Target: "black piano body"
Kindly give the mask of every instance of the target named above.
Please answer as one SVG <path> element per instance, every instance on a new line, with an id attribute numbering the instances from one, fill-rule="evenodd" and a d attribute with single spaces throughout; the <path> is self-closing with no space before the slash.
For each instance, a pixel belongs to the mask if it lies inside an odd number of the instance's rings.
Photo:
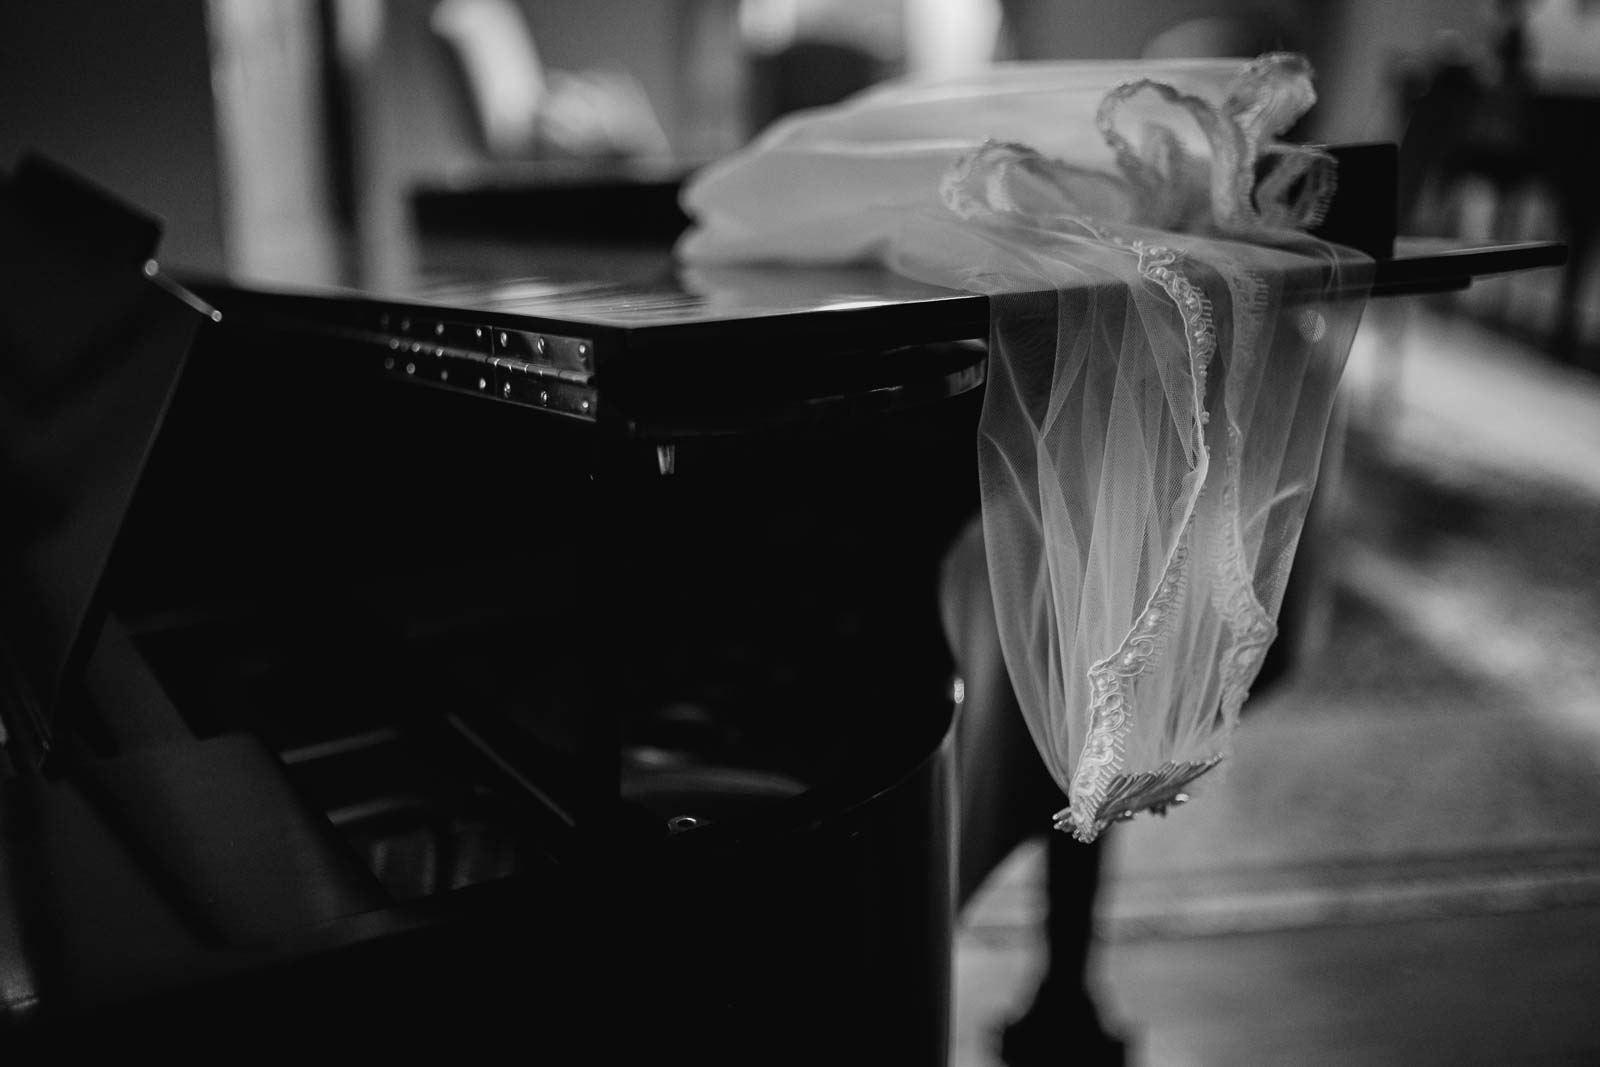
<path id="1" fill-rule="evenodd" d="M 47 600 L 77 575 L 52 637 L 36 641 L 32 611 L 7 618 L 9 766 L 0 782 L 0 1039 L 55 1053 L 90 1043 L 159 1048 L 217 1038 L 292 1045 L 329 1032 L 371 1048 L 441 1040 L 467 1051 L 517 1039 L 552 1063 L 674 1048 L 704 1061 L 942 1062 L 947 1054 L 951 932 L 951 665 L 936 623 L 934 574 L 944 547 L 977 506 L 972 433 L 982 395 L 984 298 L 918 286 L 870 270 L 682 272 L 659 245 L 608 254 L 605 279 L 547 271 L 561 256 L 518 244 L 452 241 L 424 292 L 306 291 L 200 281 L 196 300 L 150 262 L 150 232 L 115 247 L 105 209 L 80 245 L 52 244 L 69 266 L 45 283 L 34 262 L 7 262 L 13 279 L 35 278 L 12 322 L 106 323 L 72 351 L 97 353 L 75 381 L 102 392 L 118 373 L 153 385 L 98 414 L 119 427 L 40 436 L 75 456 L 55 480 L 99 507 L 96 538 L 61 542 L 63 526 L 41 517 L 20 539 L 58 550 L 54 573 L 17 560 L 8 578 Z M 1556 245 L 1466 249 L 1404 243 L 1380 261 L 1378 292 L 1417 292 L 1560 260 Z M 74 281 L 97 262 L 152 313 L 100 317 Z M 20 486 L 37 442 L 8 438 L 7 476 Z M 73 482 L 84 466 L 113 469 L 109 480 Z M 36 351 L 60 352 L 62 338 L 40 330 Z"/>

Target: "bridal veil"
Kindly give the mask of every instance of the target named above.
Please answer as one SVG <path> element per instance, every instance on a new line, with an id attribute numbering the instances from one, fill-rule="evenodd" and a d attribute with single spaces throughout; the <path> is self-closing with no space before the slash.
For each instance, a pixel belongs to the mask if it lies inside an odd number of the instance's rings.
<path id="1" fill-rule="evenodd" d="M 1370 287 L 1371 260 L 1309 237 L 1334 189 L 1333 161 L 1321 152 L 1277 140 L 1316 99 L 1302 58 L 1279 53 L 1254 60 L 1000 65 L 970 80 L 889 83 L 835 107 L 784 119 L 742 152 L 699 173 L 684 195 L 696 223 L 678 249 L 688 263 L 878 261 L 917 280 L 988 294 L 991 301 L 988 377 L 978 441 L 987 562 L 1005 661 L 1033 740 L 1069 802 L 1055 824 L 1087 842 L 1113 820 L 1186 800 L 1187 784 L 1220 761 L 1269 643 L 1319 468 L 1339 376 Z"/>

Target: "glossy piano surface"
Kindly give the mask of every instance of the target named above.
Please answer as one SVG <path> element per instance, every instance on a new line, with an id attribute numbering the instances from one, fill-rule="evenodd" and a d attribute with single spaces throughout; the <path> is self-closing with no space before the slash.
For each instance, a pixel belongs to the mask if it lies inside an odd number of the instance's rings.
<path id="1" fill-rule="evenodd" d="M 200 291 L 237 324 L 266 326 L 289 338 L 323 340 L 392 379 L 522 405 L 583 422 L 609 421 L 638 436 L 677 437 L 802 419 L 868 398 L 873 405 L 919 403 L 959 394 L 982 384 L 989 311 L 987 297 L 915 282 L 876 266 L 816 267 L 772 265 L 708 268 L 677 263 L 668 246 L 498 241 L 452 237 L 397 246 L 392 255 L 366 259 L 384 266 L 358 286 L 243 278 L 199 280 Z M 1463 288 L 1478 277 L 1557 265 L 1565 258 L 1564 246 L 1550 242 L 1485 245 L 1436 239 L 1400 238 L 1392 255 L 1377 261 L 1374 295 L 1395 296 Z"/>
<path id="2" fill-rule="evenodd" d="M 229 293 L 279 298 L 314 297 L 337 302 L 364 300 L 619 330 L 644 338 L 687 327 L 760 325 L 774 332 L 822 316 L 845 316 L 869 329 L 874 321 L 912 311 L 922 321 L 944 324 L 948 341 L 981 336 L 988 317 L 986 297 L 917 282 L 873 265 L 814 267 L 767 264 L 732 267 L 691 266 L 675 261 L 669 249 L 453 240 L 425 243 L 410 272 L 388 272 L 363 284 L 294 284 L 264 276 L 197 280 L 198 285 L 227 303 Z M 1562 264 L 1565 248 L 1557 242 L 1484 243 L 1445 238 L 1400 237 L 1392 256 L 1378 260 L 1373 293 L 1385 296 L 1461 288 L 1482 277 Z"/>

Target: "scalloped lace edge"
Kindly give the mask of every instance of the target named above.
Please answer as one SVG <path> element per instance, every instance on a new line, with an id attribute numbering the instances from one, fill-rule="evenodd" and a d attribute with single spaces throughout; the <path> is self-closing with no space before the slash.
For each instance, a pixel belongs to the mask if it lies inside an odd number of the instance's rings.
<path id="1" fill-rule="evenodd" d="M 1108 783 L 1101 805 L 1089 820 L 1080 819 L 1075 808 L 1069 807 L 1055 813 L 1054 829 L 1072 833 L 1081 842 L 1090 843 L 1113 822 L 1131 820 L 1137 812 L 1146 811 L 1164 815 L 1169 808 L 1187 802 L 1189 797 L 1182 789 L 1221 762 L 1223 757 L 1218 755 L 1199 761 L 1169 761 L 1153 771 L 1116 775 Z"/>
<path id="2" fill-rule="evenodd" d="M 1134 680 L 1159 663 L 1176 620 L 1186 587 L 1196 507 L 1205 482 L 1201 477 L 1191 489 L 1183 525 L 1160 580 L 1126 636 L 1113 653 L 1093 664 L 1088 673 L 1091 695 L 1088 733 L 1069 787 L 1069 820 L 1055 819 L 1058 827 L 1068 820 L 1077 839 L 1091 842 L 1104 825 L 1103 816 L 1111 797 L 1118 794 L 1126 737 L 1132 727 L 1134 714 L 1130 691 Z M 1106 233 L 1101 237 L 1137 254 L 1140 276 L 1159 285 L 1176 306 L 1182 319 L 1193 388 L 1191 413 L 1196 441 L 1196 471 L 1204 472 L 1210 459 L 1203 436 L 1209 416 L 1203 405 L 1208 367 L 1217 345 L 1210 301 L 1175 265 L 1183 258 L 1179 250 L 1138 241 L 1126 242 Z"/>

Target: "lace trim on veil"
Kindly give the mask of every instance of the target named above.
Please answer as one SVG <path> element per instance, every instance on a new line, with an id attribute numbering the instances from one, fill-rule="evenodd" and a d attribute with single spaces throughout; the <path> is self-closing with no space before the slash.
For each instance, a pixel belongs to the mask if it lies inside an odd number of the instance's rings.
<path id="1" fill-rule="evenodd" d="M 1178 765 L 1169 763 L 1159 774 L 1122 775 L 1125 738 L 1132 726 L 1134 711 L 1130 692 L 1136 678 L 1158 666 L 1177 619 L 1186 587 L 1197 504 L 1210 462 L 1203 435 L 1210 416 L 1204 405 L 1206 375 L 1217 345 L 1210 301 L 1177 266 L 1183 255 L 1178 249 L 1125 240 L 1085 222 L 1099 239 L 1137 253 L 1139 275 L 1159 285 L 1173 303 L 1182 319 L 1193 388 L 1191 418 L 1197 445 L 1195 476 L 1184 505 L 1185 521 L 1156 588 L 1116 652 L 1094 663 L 1088 673 L 1091 691 L 1088 734 L 1070 784 L 1069 807 L 1054 815 L 1056 829 L 1070 829 L 1080 841 L 1092 841 L 1113 818 L 1170 802 Z M 1177 784 L 1191 780 L 1218 760 L 1213 759 Z"/>
<path id="2" fill-rule="evenodd" d="M 1109 90 L 1096 111 L 1095 126 L 1115 155 L 1117 166 L 1137 193 L 1138 217 L 1153 228 L 1186 231 L 1208 227 L 1232 234 L 1313 227 L 1322 221 L 1335 190 L 1335 170 L 1331 157 L 1316 149 L 1273 142 L 1272 138 L 1288 129 L 1315 101 L 1307 62 L 1301 56 L 1279 53 L 1261 57 L 1242 70 L 1221 107 L 1153 78 L 1132 79 Z M 1147 90 L 1191 117 L 1211 147 L 1207 205 L 1186 200 L 1183 169 L 1190 162 L 1172 125 L 1148 123 L 1143 127 L 1144 149 L 1139 152 L 1117 126 L 1117 112 L 1136 96 Z M 1255 167 L 1263 156 L 1278 161 L 1258 183 Z"/>
<path id="3" fill-rule="evenodd" d="M 1055 829 L 1068 830 L 1080 841 L 1090 842 L 1113 821 L 1128 819 L 1141 809 L 1164 813 L 1167 807 L 1188 800 L 1180 789 L 1222 761 L 1222 754 L 1195 761 L 1170 761 L 1153 771 L 1123 774 L 1125 739 L 1132 727 L 1135 712 L 1130 691 L 1136 679 L 1159 665 L 1187 589 L 1198 498 L 1204 487 L 1208 455 L 1203 434 L 1211 416 L 1204 405 L 1207 372 L 1217 344 L 1211 303 L 1177 266 L 1183 253 L 1173 248 L 1124 241 L 1103 230 L 1092 228 L 1097 237 L 1139 254 L 1139 274 L 1162 287 L 1182 316 L 1194 388 L 1192 417 L 1198 444 L 1197 479 L 1185 504 L 1186 521 L 1156 589 L 1116 652 L 1094 663 L 1088 674 L 1091 692 L 1088 734 L 1069 786 L 1070 805 L 1053 816 Z M 1228 627 L 1230 641 L 1222 655 L 1219 709 L 1225 727 L 1215 740 L 1224 745 L 1278 627 L 1255 593 L 1240 523 L 1239 487 L 1244 439 L 1229 418 L 1222 474 L 1221 507 L 1212 537 L 1213 605 Z M 1233 342 L 1246 347 L 1253 345 L 1260 330 L 1259 304 L 1265 299 L 1266 280 L 1247 272 L 1228 278 L 1236 306 L 1243 304 L 1245 312 L 1237 321 L 1245 329 Z"/>
<path id="4" fill-rule="evenodd" d="M 1232 642 L 1222 656 L 1220 709 L 1226 729 L 1232 729 L 1269 646 L 1277 636 L 1276 622 L 1258 599 L 1244 546 L 1239 495 L 1244 440 L 1236 424 L 1228 418 L 1224 463 L 1222 526 L 1214 540 L 1217 572 L 1221 579 L 1212 596 L 1218 614 L 1227 622 Z M 1244 307 L 1244 314 L 1235 314 L 1233 344 L 1239 351 L 1257 346 L 1270 299 L 1268 282 L 1256 272 L 1235 268 L 1230 264 L 1218 264 L 1230 289 L 1235 307 Z"/>
<path id="5" fill-rule="evenodd" d="M 1278 55 L 1253 63 L 1239 76 L 1222 108 L 1151 78 L 1134 79 L 1111 90 L 1101 102 L 1094 121 L 1134 191 L 1141 217 L 1161 229 L 1188 229 L 1209 211 L 1209 223 L 1227 233 L 1310 227 L 1321 220 L 1334 191 L 1333 168 L 1325 154 L 1296 146 L 1262 144 L 1292 123 L 1314 100 L 1301 58 Z M 1123 240 L 1078 218 L 1099 239 L 1138 253 L 1140 276 L 1161 286 L 1182 315 L 1193 381 L 1199 478 L 1185 503 L 1186 521 L 1158 587 L 1117 650 L 1090 667 L 1089 730 L 1069 786 L 1069 806 L 1054 814 L 1054 826 L 1088 843 L 1110 824 L 1145 809 L 1160 812 L 1187 799 L 1181 788 L 1219 763 L 1221 754 L 1193 761 L 1168 761 L 1153 771 L 1123 774 L 1125 741 L 1136 715 L 1130 693 L 1136 678 L 1158 666 L 1187 583 L 1197 502 L 1205 481 L 1206 371 L 1217 344 L 1210 300 L 1178 266 L 1183 254 L 1177 249 Z M 1220 513 L 1211 534 L 1214 607 L 1228 628 L 1228 643 L 1221 655 L 1218 709 L 1223 726 L 1213 743 L 1224 746 L 1278 628 L 1256 595 L 1240 522 L 1239 490 L 1243 441 L 1238 427 L 1228 419 L 1223 461 Z M 1142 153 L 1116 128 L 1117 111 L 1145 90 L 1188 113 L 1198 125 L 1212 149 L 1208 205 L 1185 202 L 1181 192 L 1185 155 L 1171 126 L 1147 124 Z M 1232 299 L 1236 349 L 1257 343 L 1268 293 L 1264 277 L 1222 267 Z M 1281 158 L 1259 186 L 1255 179 L 1255 162 L 1264 154 Z"/>
<path id="6" fill-rule="evenodd" d="M 1246 561 L 1239 512 L 1238 496 L 1241 438 L 1237 428 L 1229 425 L 1220 536 L 1215 539 L 1216 555 L 1214 563 L 1219 579 L 1213 598 L 1216 609 L 1227 624 L 1231 640 L 1221 659 L 1221 692 L 1219 706 L 1226 729 L 1232 729 L 1268 648 L 1277 635 L 1277 626 L 1256 595 L 1250 568 Z"/>

